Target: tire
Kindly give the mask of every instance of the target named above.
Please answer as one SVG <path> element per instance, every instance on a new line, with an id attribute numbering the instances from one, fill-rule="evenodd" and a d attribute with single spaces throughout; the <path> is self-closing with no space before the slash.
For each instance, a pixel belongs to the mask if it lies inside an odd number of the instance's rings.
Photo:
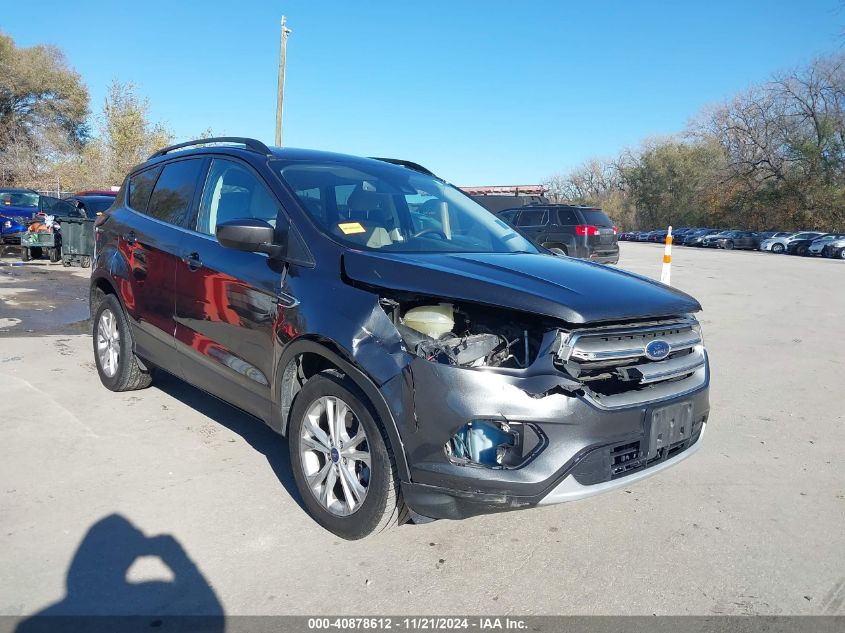
<path id="1" fill-rule="evenodd" d="M 315 521 L 341 538 L 356 540 L 404 522 L 408 514 L 402 496 L 393 453 L 382 425 L 375 419 L 366 399 L 352 380 L 335 372 L 326 371 L 316 375 L 307 381 L 296 397 L 287 434 L 293 475 L 306 508 Z M 336 412 L 344 404 L 348 409 L 343 425 L 331 434 L 329 424 L 329 410 Z M 368 455 L 369 468 L 364 460 L 353 459 L 352 455 Z M 351 494 L 353 482 L 357 482 L 358 493 Z M 354 438 L 360 438 L 362 430 L 365 436 L 353 445 Z"/>
<path id="2" fill-rule="evenodd" d="M 783 244 L 779 243 L 774 243 L 776 244 L 773 244 L 771 249 L 772 253 L 778 254 L 782 254 L 784 252 L 785 248 Z"/>
<path id="3" fill-rule="evenodd" d="M 50 262 L 55 263 L 59 262 L 61 259 L 61 251 L 60 247 L 54 247 L 48 249 L 48 254 Z"/>
<path id="4" fill-rule="evenodd" d="M 800 256 L 807 256 L 808 252 L 807 246 L 798 246 L 796 250 L 796 254 Z"/>
<path id="5" fill-rule="evenodd" d="M 734 242 L 729 240 L 725 243 L 724 248 L 724 249 L 729 250 L 733 250 L 734 248 Z"/>
<path id="6" fill-rule="evenodd" d="M 152 383 L 152 373 L 141 366 L 133 351 L 134 342 L 128 320 L 122 307 L 115 295 L 111 294 L 104 296 L 98 307 L 93 322 L 93 348 L 96 367 L 102 384 L 112 391 L 119 392 L 147 388 Z"/>
<path id="7" fill-rule="evenodd" d="M 84 268 L 90 268 L 91 264 L 91 258 L 88 256 L 83 256 L 81 259 L 81 267 Z"/>
<path id="8" fill-rule="evenodd" d="M 31 261 L 32 259 L 32 254 L 30 249 L 26 247 L 22 247 L 21 250 L 21 260 L 25 262 Z"/>
<path id="9" fill-rule="evenodd" d="M 569 255 L 566 247 L 561 244 L 557 243 L 547 243 L 542 245 L 544 246 L 542 247 L 548 248 L 546 249 L 556 248 L 562 251 L 565 255 Z"/>
<path id="10" fill-rule="evenodd" d="M 833 254 L 831 248 L 827 246 L 824 246 L 820 254 L 822 257 L 829 258 L 833 257 Z"/>
<path id="11" fill-rule="evenodd" d="M 837 257 L 841 259 L 845 260 L 845 248 L 843 248 L 838 251 Z"/>

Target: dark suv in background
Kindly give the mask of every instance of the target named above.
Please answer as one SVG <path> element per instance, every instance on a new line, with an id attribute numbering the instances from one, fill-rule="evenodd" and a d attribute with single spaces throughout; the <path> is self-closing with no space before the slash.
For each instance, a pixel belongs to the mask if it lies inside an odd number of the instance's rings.
<path id="1" fill-rule="evenodd" d="M 530 206 L 502 211 L 499 215 L 515 226 L 536 244 L 549 249 L 559 249 L 569 256 L 604 263 L 617 264 L 619 259 L 619 248 L 617 240 L 617 230 L 610 219 L 602 209 L 582 206 L 556 205 Z"/>
<path id="2" fill-rule="evenodd" d="M 320 524 L 344 538 L 358 538 L 411 518 L 457 518 L 575 500 L 625 486 L 676 464 L 700 448 L 709 412 L 707 356 L 695 314 L 700 303 L 676 289 L 623 271 L 541 251 L 514 228 L 441 179 L 411 163 L 267 146 L 256 140 L 225 138 L 190 142 L 161 150 L 129 174 L 111 207 L 96 219 L 97 246 L 90 287 L 95 365 L 104 386 L 117 392 L 150 386 L 155 370 L 162 369 L 253 415 L 287 437 L 291 468 L 305 507 Z M 606 219 L 592 209 L 577 209 L 578 221 L 594 228 Z"/>

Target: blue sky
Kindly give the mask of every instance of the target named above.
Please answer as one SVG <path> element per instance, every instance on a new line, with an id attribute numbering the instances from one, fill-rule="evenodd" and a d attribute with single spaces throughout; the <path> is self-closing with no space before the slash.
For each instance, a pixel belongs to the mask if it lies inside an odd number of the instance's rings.
<path id="1" fill-rule="evenodd" d="M 216 132 L 273 140 L 280 15 L 284 12 L 293 31 L 288 44 L 284 144 L 366 155 L 392 156 L 415 160 L 459 185 L 534 183 L 596 155 L 609 156 L 648 137 L 680 131 L 702 107 L 723 100 L 778 71 L 804 64 L 817 55 L 844 50 L 845 10 L 838 0 L 779 0 L 683 2 L 452 1 L 218 1 L 152 0 L 131 3 L 112 0 L 1 0 L 0 28 L 23 46 L 47 42 L 60 46 L 90 89 L 93 111 L 99 111 L 110 80 L 132 81 L 151 102 L 151 114 L 185 140 L 210 127 Z"/>

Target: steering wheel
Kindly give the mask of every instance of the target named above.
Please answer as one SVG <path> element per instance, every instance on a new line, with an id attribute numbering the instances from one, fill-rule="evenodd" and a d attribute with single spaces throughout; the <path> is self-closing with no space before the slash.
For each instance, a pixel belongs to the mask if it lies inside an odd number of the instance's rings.
<path id="1" fill-rule="evenodd" d="M 425 228 L 414 234 L 413 235 L 414 238 L 421 237 L 428 234 L 435 234 L 440 236 L 444 240 L 448 241 L 448 238 L 443 231 L 438 229 L 432 228 Z"/>

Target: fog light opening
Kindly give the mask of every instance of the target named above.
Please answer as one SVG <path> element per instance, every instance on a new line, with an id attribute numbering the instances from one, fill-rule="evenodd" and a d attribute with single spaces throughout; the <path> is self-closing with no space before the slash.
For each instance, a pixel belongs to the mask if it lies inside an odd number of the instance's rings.
<path id="1" fill-rule="evenodd" d="M 501 420 L 473 420 L 462 427 L 445 443 L 444 450 L 450 460 L 458 464 L 480 466 L 490 468 L 515 468 L 525 464 L 545 446 L 545 437 L 540 430 L 532 425 Z"/>

